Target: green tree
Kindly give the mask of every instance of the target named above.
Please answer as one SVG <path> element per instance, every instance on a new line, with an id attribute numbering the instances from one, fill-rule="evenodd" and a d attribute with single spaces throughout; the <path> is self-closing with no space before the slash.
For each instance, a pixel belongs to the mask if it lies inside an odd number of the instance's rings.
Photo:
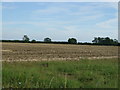
<path id="1" fill-rule="evenodd" d="M 104 41 L 104 44 L 108 45 L 113 43 L 113 40 L 108 37 L 106 37 Z"/>
<path id="2" fill-rule="evenodd" d="M 98 43 L 98 38 L 96 37 L 93 38 L 95 39 L 91 41 L 94 43 Z"/>
<path id="3" fill-rule="evenodd" d="M 31 42 L 34 43 L 37 41 L 33 39 Z"/>
<path id="4" fill-rule="evenodd" d="M 114 39 L 115 40 L 108 38 L 110 37 L 104 37 L 106 38 L 100 37 L 95 37 L 93 41 L 92 42 L 96 44 L 105 45 L 117 45 L 118 44 L 118 40 Z"/>
<path id="5" fill-rule="evenodd" d="M 69 38 L 68 41 L 68 43 L 72 44 L 76 44 L 77 42 L 78 41 L 74 38 Z"/>
<path id="6" fill-rule="evenodd" d="M 44 42 L 48 42 L 46 43 L 51 42 L 51 39 L 47 37 L 48 38 L 44 38 Z"/>
<path id="7" fill-rule="evenodd" d="M 26 35 L 23 36 L 23 41 L 25 42 L 29 42 L 30 38 L 29 40 L 29 37 Z"/>

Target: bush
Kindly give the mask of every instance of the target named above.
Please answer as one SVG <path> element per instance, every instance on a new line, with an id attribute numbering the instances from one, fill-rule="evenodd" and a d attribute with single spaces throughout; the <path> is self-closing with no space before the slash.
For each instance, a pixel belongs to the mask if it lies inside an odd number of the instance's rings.
<path id="1" fill-rule="evenodd" d="M 68 43 L 73 44 L 77 44 L 77 40 L 74 38 L 69 38 L 68 41 Z"/>

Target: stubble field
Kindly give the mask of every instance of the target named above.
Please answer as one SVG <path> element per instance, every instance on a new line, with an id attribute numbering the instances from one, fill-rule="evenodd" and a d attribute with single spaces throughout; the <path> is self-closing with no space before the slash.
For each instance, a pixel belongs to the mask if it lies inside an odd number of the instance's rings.
<path id="1" fill-rule="evenodd" d="M 2 53 L 3 57 L 2 57 L 4 61 L 33 61 L 50 60 L 79 60 L 84 58 L 93 59 L 110 58 L 114 58 L 118 56 L 118 47 L 116 46 L 94 46 L 86 45 L 88 46 L 84 45 L 70 45 L 54 44 L 33 44 L 17 43 L 3 43 L 2 46 L 3 46 L 2 49 Z"/>
<path id="2" fill-rule="evenodd" d="M 3 88 L 10 88 L 8 87 L 17 88 L 117 88 L 118 86 L 118 58 L 117 60 L 118 54 L 118 47 L 116 46 L 99 46 L 81 45 L 77 45 L 47 44 L 38 44 L 30 43 L 32 44 L 20 43 L 2 43 L 2 48 L 3 74 L 2 72 L 3 76 L 2 78 L 3 82 Z"/>

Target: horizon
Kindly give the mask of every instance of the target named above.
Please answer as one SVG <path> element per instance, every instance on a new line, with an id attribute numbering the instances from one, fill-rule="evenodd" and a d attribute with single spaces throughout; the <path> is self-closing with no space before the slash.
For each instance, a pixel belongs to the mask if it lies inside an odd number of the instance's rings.
<path id="1" fill-rule="evenodd" d="M 118 40 L 118 13 L 118 9 L 117 2 L 103 2 L 99 3 L 95 2 L 76 2 L 72 3 L 68 2 L 44 2 L 46 3 L 40 2 L 36 2 L 32 3 L 28 2 L 18 2 L 20 3 L 12 2 L 3 2 L 2 5 L 3 32 L 3 36 L 2 38 L 3 40 L 7 40 L 11 39 L 18 40 L 22 39 L 23 35 L 27 34 L 31 41 L 33 39 L 40 41 L 47 37 L 51 38 L 53 42 L 54 41 L 67 41 L 69 37 L 70 38 L 75 38 L 80 42 L 91 42 L 94 38 L 95 37 L 109 37 L 113 39 L 117 39 Z"/>
<path id="2" fill-rule="evenodd" d="M 50 37 L 51 41 L 52 42 L 68 42 L 68 39 L 71 39 L 69 38 L 66 40 L 52 40 Z M 44 40 L 45 38 L 42 40 L 31 39 L 28 37 L 30 40 L 28 41 L 36 40 L 34 41 L 40 42 L 44 42 Z M 79 41 L 75 38 L 77 41 L 77 43 L 94 43 L 92 42 L 94 39 L 90 42 L 86 41 L 83 42 Z M 117 39 L 108 37 L 109 39 L 116 40 L 119 42 L 117 43 L 120 43 L 119 40 Z M 16 39 L 8 39 L 11 41 L 15 41 Z M 20 40 L 17 39 L 19 41 L 23 41 L 23 39 L 18 39 Z M 106 37 L 100 37 L 101 38 L 108 38 Z M 3 40 L 4 42 L 3 38 L 2 40 L 0 40 L 1 42 Z M 94 37 L 94 38 L 98 38 L 98 37 Z M 49 37 L 45 37 L 47 38 L 49 38 Z"/>

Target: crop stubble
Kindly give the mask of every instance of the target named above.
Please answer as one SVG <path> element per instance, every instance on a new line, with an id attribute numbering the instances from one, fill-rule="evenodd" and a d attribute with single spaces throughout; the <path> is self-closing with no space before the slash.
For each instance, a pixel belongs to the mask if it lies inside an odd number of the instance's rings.
<path id="1" fill-rule="evenodd" d="M 38 44 L 32 43 L 2 43 L 2 60 L 5 61 L 34 61 L 51 60 L 78 60 L 86 58 L 89 59 L 93 59 L 110 58 L 117 58 L 118 54 L 118 47 L 116 46 L 100 46 L 84 45 L 75 45 L 59 44 L 44 44 L 36 43 Z"/>

